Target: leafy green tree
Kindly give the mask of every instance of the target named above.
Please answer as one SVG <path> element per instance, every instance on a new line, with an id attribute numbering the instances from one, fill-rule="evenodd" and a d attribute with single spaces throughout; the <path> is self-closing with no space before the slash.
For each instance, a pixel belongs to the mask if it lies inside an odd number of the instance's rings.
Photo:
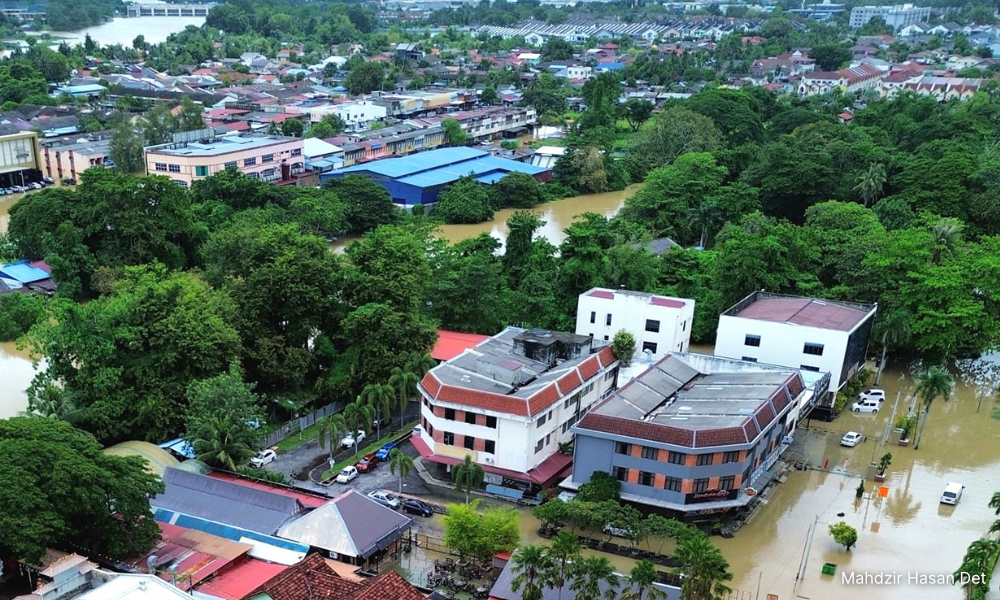
<path id="1" fill-rule="evenodd" d="M 637 346 L 634 336 L 625 329 L 621 329 L 615 334 L 612 344 L 612 350 L 619 361 L 622 367 L 628 367 L 631 363 L 633 356 L 636 352 Z"/>
<path id="2" fill-rule="evenodd" d="M 346 233 L 349 226 L 347 220 L 348 205 L 338 198 L 336 194 L 326 189 L 298 188 L 289 206 L 288 216 L 298 223 L 303 232 L 329 240 Z"/>
<path id="3" fill-rule="evenodd" d="M 232 416 L 223 414 L 215 414 L 202 419 L 197 428 L 197 435 L 193 439 L 192 444 L 197 459 L 213 466 L 233 471 L 239 466 L 244 465 L 255 453 L 253 448 L 240 439 L 241 424 Z"/>
<path id="4" fill-rule="evenodd" d="M 686 106 L 690 110 L 710 118 L 732 145 L 756 142 L 763 140 L 763 106 L 756 97 L 744 91 L 714 87 L 705 89 L 689 99 Z"/>
<path id="5" fill-rule="evenodd" d="M 166 104 L 157 104 L 142 117 L 139 122 L 139 128 L 146 146 L 168 143 L 172 141 L 172 134 L 178 130 L 176 117 L 172 113 Z"/>
<path id="6" fill-rule="evenodd" d="M 27 333 L 29 329 L 41 320 L 45 313 L 46 299 L 42 296 L 35 294 L 8 293 L 0 296 L 0 341 L 12 341 Z"/>
<path id="7" fill-rule="evenodd" d="M 559 36 L 549 36 L 541 48 L 542 60 L 547 62 L 554 61 L 563 61 L 573 59 L 574 50 L 573 46 L 568 42 Z"/>
<path id="8" fill-rule="evenodd" d="M 620 499 L 620 493 L 621 483 L 609 474 L 602 471 L 595 471 L 591 476 L 590 480 L 581 485 L 578 493 L 575 499 L 584 502 L 591 502 L 616 501 Z"/>
<path id="9" fill-rule="evenodd" d="M 109 147 L 109 156 L 114 163 L 115 169 L 120 172 L 129 174 L 142 172 L 145 167 L 143 159 L 143 140 L 140 134 L 128 119 L 123 119 L 113 130 Z"/>
<path id="10" fill-rule="evenodd" d="M 673 556 L 678 563 L 675 572 L 684 577 L 681 589 L 681 597 L 685 600 L 722 600 L 732 592 L 725 582 L 732 580 L 733 576 L 729 569 L 729 564 L 720 552 L 705 535 L 700 534 L 685 536 L 679 540 Z"/>
<path id="11" fill-rule="evenodd" d="M 952 376 L 944 367 L 933 366 L 917 375 L 916 381 L 916 393 L 922 404 L 922 410 L 918 415 L 919 424 L 914 448 L 918 450 L 932 403 L 936 398 L 940 397 L 945 401 L 950 400 L 954 387 L 954 381 Z"/>
<path id="12" fill-rule="evenodd" d="M 440 192 L 437 203 L 432 210 L 431 214 L 449 224 L 467 224 L 483 222 L 492 219 L 495 211 L 494 199 L 488 187 L 469 176 L 465 176 L 448 186 Z"/>
<path id="13" fill-rule="evenodd" d="M 50 187 L 35 193 L 26 195 L 9 209 L 8 237 L 20 255 L 35 260 L 45 258 L 50 246 L 50 235 L 62 224 L 71 220 L 75 206 L 75 192 L 65 188 Z"/>
<path id="14" fill-rule="evenodd" d="M 851 50 L 847 46 L 836 43 L 820 43 L 812 46 L 808 52 L 808 56 L 816 61 L 817 68 L 822 71 L 835 71 L 851 60 L 852 56 Z"/>
<path id="15" fill-rule="evenodd" d="M 511 582 L 511 591 L 518 593 L 523 600 L 542 600 L 545 588 L 547 584 L 546 571 L 549 567 L 549 558 L 544 548 L 533 545 L 523 545 L 515 552 L 512 558 L 512 572 L 514 576 Z"/>
<path id="16" fill-rule="evenodd" d="M 386 190 L 370 178 L 357 175 L 349 175 L 343 178 L 330 180 L 324 183 L 324 188 L 330 189 L 348 205 L 347 218 L 351 233 L 363 233 L 373 230 L 379 225 L 395 224 L 399 221 L 401 213 Z"/>
<path id="17" fill-rule="evenodd" d="M 858 537 L 857 530 L 846 523 L 846 522 L 842 521 L 837 523 L 829 525 L 829 531 L 831 535 L 836 543 L 845 546 L 846 550 L 850 551 L 851 547 L 856 544 Z"/>
<path id="18" fill-rule="evenodd" d="M 966 588 L 967 598 L 978 598 L 987 596 L 990 585 L 988 581 L 984 582 L 978 577 L 975 581 L 967 575 L 978 574 L 989 574 L 995 566 L 1000 548 L 1000 541 L 992 539 L 981 538 L 972 542 L 967 549 L 960 567 L 954 573 L 955 581 Z"/>
<path id="19" fill-rule="evenodd" d="M 470 498 L 470 494 L 473 489 L 477 490 L 482 486 L 484 477 L 484 471 L 479 465 L 473 462 L 470 455 L 466 455 L 462 463 L 453 466 L 451 470 L 452 478 L 456 485 L 456 489 L 461 492 L 464 491 L 466 497 L 465 501 L 468 505 Z"/>
<path id="20" fill-rule="evenodd" d="M 230 209 L 241 211 L 251 208 L 263 208 L 269 205 L 287 206 L 289 201 L 282 194 L 281 188 L 259 179 L 248 177 L 234 167 L 222 170 L 205 178 L 194 181 L 191 188 L 191 201 L 202 206 L 202 212 L 218 210 L 217 205 L 221 204 Z M 219 211 L 231 216 L 232 211 Z"/>
<path id="21" fill-rule="evenodd" d="M 429 233 L 426 229 L 382 226 L 376 229 L 360 241 L 349 246 L 346 253 L 352 268 L 348 273 L 348 285 L 345 291 L 349 304 L 360 307 L 365 304 L 378 302 L 404 313 L 417 313 L 426 297 L 425 290 L 432 273 L 428 259 Z M 421 347 L 411 349 L 423 351 L 429 348 L 429 343 L 426 348 Z"/>
<path id="22" fill-rule="evenodd" d="M 615 600 L 618 596 L 620 581 L 614 570 L 613 566 L 606 557 L 586 556 L 579 560 L 573 570 L 573 575 L 569 588 L 575 593 L 576 600 Z M 602 584 L 605 589 L 603 594 L 601 590 Z"/>
<path id="23" fill-rule="evenodd" d="M 447 146 L 460 146 L 465 145 L 468 140 L 468 135 L 457 120 L 449 118 L 442 121 L 441 125 L 444 132 L 444 140 Z"/>
<path id="24" fill-rule="evenodd" d="M 334 455 L 335 449 L 339 447 L 341 440 L 351 431 L 349 428 L 343 412 L 336 412 L 321 418 L 318 422 L 318 427 L 317 436 L 321 447 L 327 446 L 329 449 L 329 455 L 328 460 L 331 465 L 334 463 Z"/>
<path id="25" fill-rule="evenodd" d="M 252 16 L 252 12 L 248 13 L 243 9 L 234 4 L 228 4 L 225 3 L 213 6 L 208 15 L 205 22 L 207 26 L 218 29 L 226 33 L 238 35 L 246 33 L 250 28 L 250 16 Z"/>
<path id="26" fill-rule="evenodd" d="M 205 125 L 204 119 L 202 113 L 202 107 L 194 102 L 189 96 L 183 96 L 179 105 L 180 111 L 176 118 L 178 131 L 191 131 L 203 129 Z"/>
<path id="27" fill-rule="evenodd" d="M 402 481 L 412 470 L 414 462 L 412 457 L 402 452 L 398 447 L 394 447 L 390 452 L 389 457 L 389 465 L 390 473 L 395 475 L 398 474 L 398 492 L 402 494 Z"/>
<path id="28" fill-rule="evenodd" d="M 444 543 L 463 557 L 473 557 L 480 560 L 488 560 L 498 552 L 511 552 L 516 549 L 520 540 L 520 533 L 518 527 L 518 512 L 509 507 L 496 507 L 478 511 L 479 500 L 466 504 L 449 504 L 444 519 Z"/>
<path id="29" fill-rule="evenodd" d="M 885 166 L 879 163 L 873 163 L 863 172 L 859 175 L 857 184 L 854 189 L 857 191 L 863 202 L 865 207 L 867 207 L 881 196 L 886 179 Z"/>
<path id="30" fill-rule="evenodd" d="M 627 122 L 634 132 L 638 130 L 652 115 L 653 111 L 653 104 L 647 100 L 636 98 L 631 98 L 623 105 L 623 115 Z"/>
<path id="31" fill-rule="evenodd" d="M 479 102 L 490 105 L 495 105 L 500 103 L 500 98 L 495 87 L 491 85 L 486 85 L 480 95 Z"/>
<path id="32" fill-rule="evenodd" d="M 542 73 L 525 89 L 522 98 L 524 103 L 533 107 L 540 116 L 548 113 L 561 114 L 566 110 L 566 97 L 562 82 L 548 73 Z"/>
<path id="33" fill-rule="evenodd" d="M 304 136 L 307 138 L 330 138 L 337 135 L 337 131 L 328 123 L 322 120 L 309 127 Z"/>
<path id="34" fill-rule="evenodd" d="M 424 352 L 430 348 L 435 340 L 436 330 L 433 324 L 421 318 L 418 314 L 398 312 L 388 305 L 380 303 L 366 304 L 351 312 L 341 323 L 341 335 L 352 343 L 346 349 L 344 366 L 352 372 L 350 389 L 360 388 L 369 383 L 386 380 L 393 367 L 398 367 L 409 352 L 417 351 Z"/>
<path id="35" fill-rule="evenodd" d="M 243 382 L 242 373 L 237 363 L 232 363 L 228 372 L 192 383 L 187 387 L 186 397 L 188 401 L 185 438 L 192 442 L 195 453 L 212 466 L 219 466 L 232 470 L 243 464 L 253 456 L 260 444 L 264 413 L 260 400 L 253 392 L 254 385 Z"/>
<path id="36" fill-rule="evenodd" d="M 436 266 L 426 291 L 427 312 L 439 322 L 443 328 L 468 332 L 493 333 L 503 327 L 504 284 L 501 259 L 494 254 L 500 245 L 496 239 L 486 234 L 482 234 L 477 238 L 466 240 L 443 250 L 437 255 Z"/>
<path id="37" fill-rule="evenodd" d="M 351 69 L 344 83 L 351 95 L 357 95 L 366 94 L 381 88 L 383 84 L 385 75 L 383 63 L 375 61 L 368 61 L 360 64 Z"/>
<path id="38" fill-rule="evenodd" d="M 160 532 L 152 517 L 149 500 L 165 488 L 158 477 L 148 471 L 143 458 L 113 456 L 102 452 L 100 444 L 61 420 L 18 417 L 0 421 L 0 451 L 4 457 L 0 469 L 0 500 L 5 508 L 0 515 L 0 538 L 9 554 L 37 565 L 48 547 L 67 545 L 80 546 L 93 553 L 120 559 L 141 555 L 159 539 Z"/>
<path id="39" fill-rule="evenodd" d="M 504 207 L 525 208 L 531 208 L 548 200 L 544 185 L 526 173 L 510 172 L 493 185 L 493 195 L 497 203 Z"/>
<path id="40" fill-rule="evenodd" d="M 662 600 L 666 596 L 665 592 L 654 586 L 659 580 L 654 563 L 644 559 L 636 562 L 626 577 L 626 582 L 622 594 L 622 600 Z"/>
<path id="41" fill-rule="evenodd" d="M 283 121 L 280 126 L 281 135 L 291 137 L 302 137 L 304 130 L 304 126 L 301 120 L 297 118 L 290 118 Z"/>

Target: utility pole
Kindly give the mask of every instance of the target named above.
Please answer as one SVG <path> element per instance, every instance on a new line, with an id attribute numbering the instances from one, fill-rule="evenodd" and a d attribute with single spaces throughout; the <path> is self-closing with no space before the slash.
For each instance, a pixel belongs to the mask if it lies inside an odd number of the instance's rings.
<path id="1" fill-rule="evenodd" d="M 894 426 L 894 422 L 897 411 L 898 404 L 900 397 L 900 391 L 897 391 L 896 397 L 891 415 L 886 427 L 886 429 L 882 441 L 883 448 L 887 444 L 891 431 Z"/>
<path id="2" fill-rule="evenodd" d="M 796 576 L 796 580 L 803 579 L 804 577 L 813 538 L 818 522 L 818 514 L 815 518 L 814 523 L 810 526 L 804 546 L 802 556 L 800 559 L 800 565 Z"/>

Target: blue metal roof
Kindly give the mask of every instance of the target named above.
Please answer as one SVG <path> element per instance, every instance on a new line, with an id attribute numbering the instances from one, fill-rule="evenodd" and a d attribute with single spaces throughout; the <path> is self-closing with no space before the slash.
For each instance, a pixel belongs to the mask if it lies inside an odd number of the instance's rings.
<path id="1" fill-rule="evenodd" d="M 399 158 L 385 159 L 360 165 L 356 165 L 343 169 L 337 172 L 348 174 L 353 172 L 370 173 L 387 177 L 400 178 L 449 165 L 489 155 L 486 151 L 467 147 L 453 147 L 433 150 Z"/>
<path id="2" fill-rule="evenodd" d="M 486 184 L 492 184 L 497 182 L 509 173 L 499 172 L 491 172 L 491 173 L 480 175 L 475 177 L 476 181 Z"/>
<path id="3" fill-rule="evenodd" d="M 0 275 L 7 277 L 23 284 L 27 284 L 45 280 L 50 278 L 50 275 L 42 269 L 31 267 L 27 261 L 19 261 L 21 262 L 11 263 L 0 266 Z"/>
<path id="4" fill-rule="evenodd" d="M 280 548 L 299 552 L 308 553 L 309 547 L 300 543 L 240 528 L 185 514 L 181 512 L 158 508 L 154 508 L 154 520 L 208 533 L 226 539 L 237 541 L 249 539 Z"/>
<path id="5" fill-rule="evenodd" d="M 541 167 L 506 159 L 486 155 L 472 160 L 464 161 L 458 164 L 446 166 L 399 179 L 400 183 L 422 187 L 431 187 L 446 184 L 465 176 L 471 176 L 475 177 L 489 173 L 500 172 L 501 177 L 510 172 L 521 172 L 532 175 L 548 171 Z"/>

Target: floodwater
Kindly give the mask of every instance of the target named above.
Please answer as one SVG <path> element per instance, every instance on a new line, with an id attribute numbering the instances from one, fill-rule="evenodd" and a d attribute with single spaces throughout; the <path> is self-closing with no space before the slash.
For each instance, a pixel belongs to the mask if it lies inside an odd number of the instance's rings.
<path id="1" fill-rule="evenodd" d="M 9 223 L 9 210 L 24 194 L 0 195 L 0 234 L 6 233 Z"/>
<path id="2" fill-rule="evenodd" d="M 18 350 L 15 342 L 0 342 L 0 418 L 8 418 L 16 415 L 27 408 L 27 398 L 26 391 L 34 377 L 35 371 L 27 352 Z"/>
<path id="3" fill-rule="evenodd" d="M 619 191 L 576 196 L 542 204 L 532 209 L 546 224 L 536 232 L 536 238 L 546 238 L 556 246 L 566 237 L 564 231 L 579 215 L 588 212 L 593 212 L 609 217 L 614 216 L 622 207 L 626 199 L 634 194 L 641 188 L 641 184 L 635 184 Z M 478 224 L 442 225 L 437 228 L 438 235 L 452 244 L 487 233 L 504 244 L 508 231 L 506 222 L 518 209 L 504 209 L 497 212 L 492 220 Z M 335 252 L 341 252 L 352 241 L 357 239 L 361 236 L 347 236 L 330 245 Z"/>
<path id="4" fill-rule="evenodd" d="M 136 36 L 142 34 L 146 42 L 152 44 L 164 42 L 169 35 L 183 30 L 189 25 L 200 27 L 205 21 L 205 17 L 138 17 L 136 18 L 116 18 L 106 23 L 78 31 L 68 32 L 50 32 L 51 36 L 65 41 L 71 45 L 82 44 L 88 33 L 93 41 L 101 45 L 109 45 L 120 44 L 129 48 Z"/>

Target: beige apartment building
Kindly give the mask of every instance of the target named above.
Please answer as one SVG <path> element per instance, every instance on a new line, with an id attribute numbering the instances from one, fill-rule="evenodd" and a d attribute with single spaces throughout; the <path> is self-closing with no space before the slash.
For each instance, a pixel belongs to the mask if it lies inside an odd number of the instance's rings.
<path id="1" fill-rule="evenodd" d="M 205 129 L 205 137 L 187 141 L 179 141 L 145 148 L 145 162 L 148 175 L 164 175 L 183 186 L 188 187 L 195 181 L 232 167 L 248 176 L 275 182 L 291 179 L 305 171 L 305 158 L 303 154 L 303 139 L 265 134 L 233 134 L 217 135 Z"/>

